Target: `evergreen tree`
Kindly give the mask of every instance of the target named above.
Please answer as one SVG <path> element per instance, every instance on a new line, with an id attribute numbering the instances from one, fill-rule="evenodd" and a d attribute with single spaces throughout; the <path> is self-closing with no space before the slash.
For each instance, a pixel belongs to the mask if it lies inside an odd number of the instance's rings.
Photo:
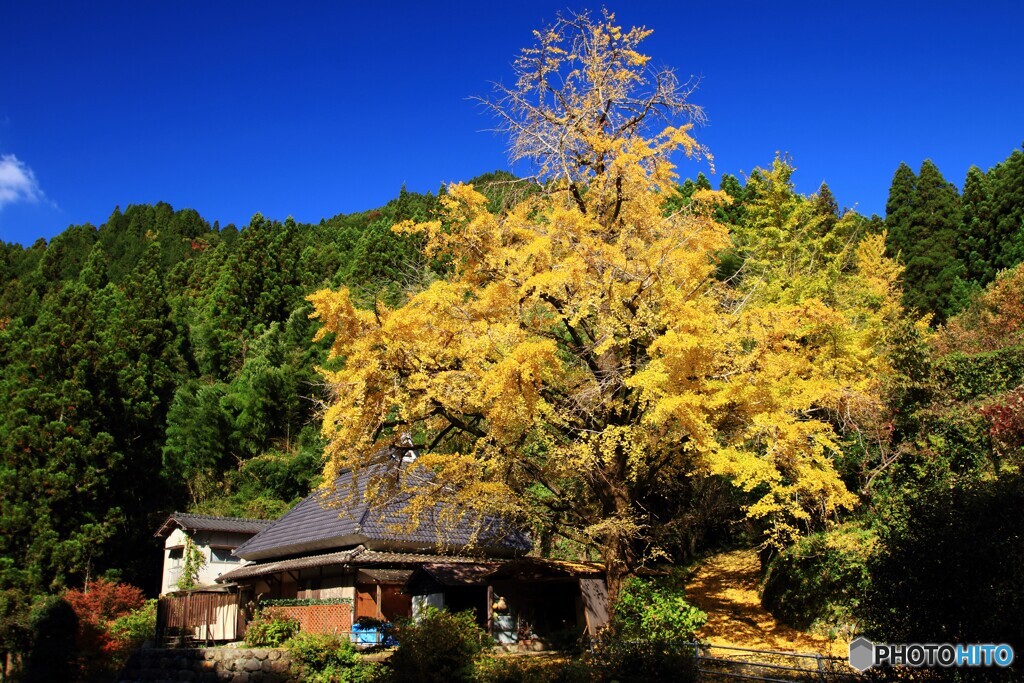
<path id="1" fill-rule="evenodd" d="M 961 203 L 962 214 L 957 243 L 958 256 L 965 269 L 965 277 L 982 286 L 994 279 L 996 253 L 998 249 L 992 213 L 992 200 L 987 177 L 977 166 L 971 166 L 966 176 Z"/>
<path id="2" fill-rule="evenodd" d="M 996 270 L 1008 269 L 1024 260 L 1024 154 L 1018 148 L 1008 158 L 989 171 L 990 185 L 992 196 L 992 216 L 994 231 L 992 242 L 993 257 L 992 261 Z"/>
<path id="3" fill-rule="evenodd" d="M 915 184 L 913 174 L 904 163 L 896 171 L 887 204 L 888 247 L 891 254 L 898 255 L 905 265 L 904 278 L 904 305 L 923 313 L 932 314 L 934 323 L 942 323 L 956 308 L 954 293 L 962 267 L 956 257 L 956 247 L 960 221 L 959 195 L 955 187 L 945 180 L 933 162 L 926 160 L 922 165 Z"/>
<path id="4" fill-rule="evenodd" d="M 886 206 L 887 249 L 890 257 L 905 259 L 904 255 L 912 244 L 913 240 L 911 233 L 911 218 L 915 212 L 917 178 L 911 168 L 906 163 L 901 163 L 895 173 L 891 185 Z"/>
<path id="5" fill-rule="evenodd" d="M 54 238 L 47 247 L 40 266 L 41 274 L 46 281 L 53 283 L 69 280 L 77 277 L 87 258 L 96 239 L 96 230 L 89 224 L 78 226 L 72 226 Z"/>
<path id="6" fill-rule="evenodd" d="M 188 382 L 179 387 L 169 408 L 166 426 L 166 440 L 162 450 L 162 475 L 174 489 L 187 491 L 190 503 L 197 506 L 214 494 L 220 473 L 226 470 L 231 463 L 229 447 L 230 427 L 229 420 L 220 403 L 226 391 L 225 385 L 217 383 Z"/>
<path id="7" fill-rule="evenodd" d="M 913 221 L 916 239 L 912 249 L 912 258 L 908 259 L 905 280 L 908 284 L 905 303 L 913 308 L 934 314 L 936 322 L 942 322 L 954 311 L 952 294 L 956 280 L 962 269 L 956 257 L 956 237 L 960 220 L 959 196 L 955 186 L 945 180 L 938 169 L 930 160 L 925 160 L 918 175 L 916 209 Z"/>
<path id="8" fill-rule="evenodd" d="M 738 225 L 743 222 L 745 214 L 745 208 L 743 203 L 744 195 L 744 189 L 737 177 L 729 174 L 723 174 L 720 183 L 720 190 L 725 192 L 732 200 L 732 203 L 727 206 L 721 206 L 716 209 L 716 218 L 724 223 L 732 225 Z"/>
<path id="9" fill-rule="evenodd" d="M 111 389 L 101 368 L 103 331 L 96 323 L 95 294 L 79 282 L 72 282 L 45 299 L 37 322 L 26 330 L 19 321 L 0 334 L 0 352 L 5 360 L 0 381 L 5 399 L 0 421 L 0 566 L 6 562 L 19 569 L 17 588 L 38 594 L 93 574 L 117 525 L 123 518 L 111 479 L 123 464 L 124 454 L 118 450 L 102 412 L 105 391 Z"/>
<path id="10" fill-rule="evenodd" d="M 813 198 L 814 214 L 822 219 L 821 232 L 826 233 L 830 232 L 835 226 L 840 216 L 840 212 L 838 204 L 827 183 L 822 182 L 818 192 Z"/>

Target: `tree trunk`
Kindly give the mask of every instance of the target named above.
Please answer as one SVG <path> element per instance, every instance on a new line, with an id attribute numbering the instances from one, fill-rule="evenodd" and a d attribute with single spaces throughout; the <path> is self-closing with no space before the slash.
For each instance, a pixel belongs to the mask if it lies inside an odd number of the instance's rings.
<path id="1" fill-rule="evenodd" d="M 605 546 L 603 550 L 609 601 L 609 613 L 613 614 L 619 594 L 624 583 L 635 574 L 636 565 L 632 537 L 621 528 L 615 527 L 605 536 Z M 629 498 L 623 492 L 618 492 L 613 496 L 614 506 L 613 518 L 621 520 L 628 519 L 631 514 L 632 508 Z"/>
<path id="2" fill-rule="evenodd" d="M 630 577 L 632 572 L 626 560 L 626 553 L 622 547 L 628 542 L 618 534 L 609 534 L 604 550 L 604 555 L 609 604 L 609 612 L 613 612 L 623 583 Z"/>

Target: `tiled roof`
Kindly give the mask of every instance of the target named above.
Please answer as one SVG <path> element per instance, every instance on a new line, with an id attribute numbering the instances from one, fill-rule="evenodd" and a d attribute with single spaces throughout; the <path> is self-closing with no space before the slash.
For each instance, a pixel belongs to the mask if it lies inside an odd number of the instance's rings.
<path id="1" fill-rule="evenodd" d="M 442 561 L 446 563 L 472 563 L 479 562 L 476 558 L 430 554 L 367 551 L 362 545 L 349 550 L 275 561 L 249 564 L 222 574 L 215 580 L 220 583 L 268 575 L 281 572 L 333 565 L 345 565 L 356 567 L 388 565 L 392 567 L 396 565 L 411 568 L 424 563 Z"/>
<path id="2" fill-rule="evenodd" d="M 247 560 L 262 560 L 364 544 L 371 547 L 397 545 L 409 550 L 424 550 L 438 548 L 458 549 L 473 545 L 492 554 L 511 555 L 528 551 L 531 545 L 529 540 L 522 532 L 504 527 L 495 520 L 488 520 L 479 531 L 466 520 L 445 520 L 444 510 L 439 506 L 428 512 L 413 530 L 407 530 L 403 524 L 409 519 L 403 511 L 404 503 L 399 501 L 372 509 L 367 505 L 365 492 L 370 476 L 365 472 L 357 476 L 351 471 L 345 471 L 336 479 L 333 487 L 326 491 L 316 491 L 268 527 L 235 550 L 234 554 Z"/>
<path id="3" fill-rule="evenodd" d="M 485 578 L 499 567 L 498 563 L 488 562 L 469 564 L 460 563 L 438 562 L 423 565 L 422 571 L 441 584 L 449 586 L 482 585 L 486 583 Z"/>
<path id="4" fill-rule="evenodd" d="M 442 561 L 448 563 L 476 563 L 481 562 L 479 558 L 467 556 L 446 555 L 423 553 L 385 552 L 366 550 L 357 557 L 355 563 L 360 565 L 367 564 L 417 564 Z"/>
<path id="5" fill-rule="evenodd" d="M 359 569 L 357 576 L 357 582 L 362 583 L 369 583 L 373 582 L 394 584 L 395 583 L 405 584 L 415 570 L 409 569 L 375 568 L 373 569 Z"/>
<path id="6" fill-rule="evenodd" d="M 273 520 L 261 520 L 245 518 L 212 516 L 178 512 L 174 512 L 167 518 L 154 535 L 161 538 L 167 536 L 177 525 L 186 530 L 211 531 L 256 534 L 273 524 Z"/>
<path id="7" fill-rule="evenodd" d="M 360 552 L 361 547 L 351 550 L 303 557 L 286 560 L 249 564 L 224 573 L 215 579 L 218 583 L 273 574 L 278 572 L 291 571 L 300 569 L 338 564 L 347 564 L 356 553 Z"/>
<path id="8" fill-rule="evenodd" d="M 425 564 L 414 571 L 406 583 L 405 592 L 412 595 L 424 595 L 437 592 L 439 586 L 455 587 L 480 586 L 485 586 L 489 576 L 502 565 L 496 562 L 455 563 L 445 561 L 439 557 L 439 561 Z"/>
<path id="9" fill-rule="evenodd" d="M 531 579 L 569 577 L 598 577 L 604 574 L 605 569 L 602 564 L 594 562 L 579 562 L 531 557 L 524 557 L 511 560 L 502 565 L 487 578 L 492 579 Z"/>

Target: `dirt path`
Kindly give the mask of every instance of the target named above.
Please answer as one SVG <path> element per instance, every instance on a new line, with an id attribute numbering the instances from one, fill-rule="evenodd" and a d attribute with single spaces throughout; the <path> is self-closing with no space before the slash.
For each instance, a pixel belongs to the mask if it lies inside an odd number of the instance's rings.
<path id="1" fill-rule="evenodd" d="M 716 645 L 798 652 L 830 654 L 834 647 L 826 638 L 805 633 L 781 624 L 761 606 L 758 594 L 759 561 L 755 550 L 740 550 L 715 555 L 704 561 L 690 578 L 686 588 L 688 600 L 708 614 L 708 623 L 696 634 L 702 639 Z"/>

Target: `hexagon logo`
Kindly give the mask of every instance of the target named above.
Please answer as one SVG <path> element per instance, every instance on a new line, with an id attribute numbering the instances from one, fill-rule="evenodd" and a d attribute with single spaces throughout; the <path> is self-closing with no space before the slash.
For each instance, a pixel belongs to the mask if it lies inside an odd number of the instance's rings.
<path id="1" fill-rule="evenodd" d="M 874 661 L 874 644 L 869 640 L 862 636 L 849 643 L 849 662 L 850 666 L 859 672 L 863 672 L 872 666 Z"/>

